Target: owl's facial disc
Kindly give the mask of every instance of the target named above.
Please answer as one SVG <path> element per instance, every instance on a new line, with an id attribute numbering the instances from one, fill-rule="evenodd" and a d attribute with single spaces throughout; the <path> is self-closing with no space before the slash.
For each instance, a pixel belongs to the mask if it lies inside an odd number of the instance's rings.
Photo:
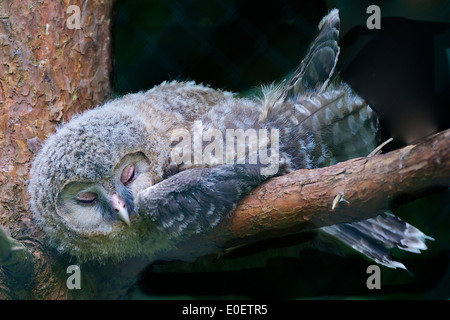
<path id="1" fill-rule="evenodd" d="M 129 226 L 130 226 L 130 220 L 128 210 L 125 202 L 118 194 L 114 193 L 111 197 L 111 201 L 110 202 L 112 207 L 119 218 Z"/>
<path id="2" fill-rule="evenodd" d="M 109 176 L 104 179 L 93 181 L 84 180 L 80 181 L 75 180 L 68 183 L 61 190 L 56 200 L 56 208 L 57 212 L 64 220 L 69 228 L 74 229 L 85 234 L 98 233 L 107 234 L 115 230 L 122 230 L 122 227 L 132 226 L 134 219 L 138 219 L 135 209 L 135 205 L 134 200 L 139 192 L 153 185 L 152 172 L 149 161 L 144 154 L 138 152 L 125 155 L 118 163 Z"/>

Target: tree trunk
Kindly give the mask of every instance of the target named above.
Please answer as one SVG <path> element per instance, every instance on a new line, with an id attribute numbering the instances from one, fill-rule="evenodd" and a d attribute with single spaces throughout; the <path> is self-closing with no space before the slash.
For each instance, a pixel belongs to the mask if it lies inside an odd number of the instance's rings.
<path id="1" fill-rule="evenodd" d="M 0 5 L 0 202 L 0 224 L 11 237 L 20 241 L 36 258 L 34 272 L 19 286 L 4 272 L 0 272 L 0 298 L 66 298 L 68 294 L 66 284 L 57 277 L 66 270 L 59 270 L 58 257 L 48 251 L 44 244 L 40 242 L 42 235 L 34 226 L 29 209 L 29 197 L 27 191 L 27 184 L 31 162 L 42 141 L 55 131 L 57 125 L 86 109 L 103 103 L 111 94 L 110 76 L 112 67 L 111 60 L 110 30 L 112 10 L 112 0 L 106 1 L 97 0 L 89 1 L 61 1 L 1 0 Z M 70 4 L 79 5 L 81 28 L 68 29 L 68 18 L 76 18 L 76 11 L 67 12 Z"/>

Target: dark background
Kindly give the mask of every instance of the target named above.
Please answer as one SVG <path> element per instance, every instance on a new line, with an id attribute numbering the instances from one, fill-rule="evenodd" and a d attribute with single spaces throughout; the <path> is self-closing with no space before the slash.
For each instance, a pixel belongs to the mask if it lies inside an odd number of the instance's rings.
<path id="1" fill-rule="evenodd" d="M 267 2 L 253 1 L 189 0 L 117 1 L 115 8 L 114 43 L 114 87 L 117 95 L 149 89 L 165 80 L 191 80 L 225 90 L 246 94 L 259 85 L 283 79 L 298 66 L 309 44 L 315 37 L 319 21 L 333 8 L 339 8 L 341 17 L 340 54 L 337 75 L 367 100 L 380 116 L 383 138 L 394 137 L 395 141 L 384 148 L 385 152 L 412 142 L 427 135 L 450 127 L 450 5 L 448 1 L 361 1 L 353 0 L 317 1 L 279 0 Z M 393 252 L 408 268 L 410 272 L 381 267 L 382 282 L 381 290 L 367 290 L 367 267 L 374 263 L 316 231 L 263 242 L 237 250 L 220 258 L 207 256 L 190 263 L 176 261 L 150 267 L 135 288 L 134 298 L 345 298 L 397 298 L 448 299 L 450 295 L 450 192 L 449 188 L 429 190 L 420 198 L 406 196 L 393 203 L 395 213 L 437 240 L 427 243 L 430 249 L 420 255 L 398 252 Z M 381 12 L 381 30 L 368 30 L 365 22 L 372 13 L 365 13 L 370 4 L 379 5 Z"/>

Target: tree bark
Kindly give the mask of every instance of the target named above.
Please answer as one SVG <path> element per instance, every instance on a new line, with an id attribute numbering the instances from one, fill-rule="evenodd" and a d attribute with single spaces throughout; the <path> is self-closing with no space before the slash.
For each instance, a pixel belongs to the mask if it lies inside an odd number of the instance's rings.
<path id="1" fill-rule="evenodd" d="M 0 299 L 124 298 L 136 277 L 150 262 L 137 258 L 117 264 L 100 265 L 94 262 L 82 265 L 82 290 L 70 290 L 66 282 L 69 257 L 59 255 L 43 242 L 44 236 L 34 223 L 29 208 L 27 184 L 31 162 L 42 141 L 55 131 L 57 125 L 86 109 L 101 104 L 111 96 L 110 78 L 111 62 L 110 30 L 112 11 L 112 0 L 108 1 L 21 1 L 5 0 L 0 3 L 0 140 L 0 227 Z M 210 235 L 193 239 L 187 245 L 231 247 L 270 237 L 275 237 L 332 224 L 367 219 L 389 208 L 392 200 L 402 194 L 414 192 L 434 186 L 450 186 L 450 131 L 446 130 L 418 144 L 376 157 L 354 159 L 326 168 L 297 171 L 285 176 L 272 179 L 252 192 L 238 207 L 235 212 Z M 72 3 L 81 9 L 81 29 L 67 29 L 68 8 Z"/>
<path id="2" fill-rule="evenodd" d="M 65 286 L 57 276 L 61 273 L 56 262 L 58 257 L 50 253 L 40 241 L 43 237 L 39 230 L 33 224 L 28 203 L 27 183 L 31 162 L 42 141 L 55 131 L 57 125 L 83 110 L 103 103 L 111 96 L 110 76 L 112 67 L 111 58 L 110 30 L 112 10 L 112 1 L 66 1 L 1 0 L 0 5 L 0 203 L 0 224 L 6 231 L 8 235 L 18 240 L 33 253 L 36 274 L 30 277 L 35 283 L 18 290 L 9 277 L 0 271 L 0 298 L 64 298 L 68 296 Z M 74 12 L 66 12 L 70 4 L 77 5 L 80 9 L 80 21 L 82 28 L 68 29 L 67 20 Z"/>

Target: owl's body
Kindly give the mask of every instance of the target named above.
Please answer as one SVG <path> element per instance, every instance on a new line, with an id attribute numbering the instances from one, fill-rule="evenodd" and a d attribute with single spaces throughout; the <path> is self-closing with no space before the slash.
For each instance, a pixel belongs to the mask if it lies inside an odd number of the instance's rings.
<path id="1" fill-rule="evenodd" d="M 146 255 L 151 260 L 164 256 L 192 236 L 208 232 L 229 216 L 237 204 L 251 189 L 272 177 L 302 168 L 314 168 L 328 165 L 357 156 L 365 156 L 377 146 L 377 119 L 372 109 L 345 84 L 329 83 L 335 67 L 339 50 L 337 44 L 339 21 L 337 10 L 333 10 L 319 25 L 320 32 L 299 68 L 287 82 L 263 88 L 261 97 L 239 98 L 234 94 L 189 82 L 176 82 L 164 83 L 146 92 L 127 95 L 79 115 L 63 126 L 49 138 L 34 162 L 30 187 L 32 209 L 39 223 L 45 231 L 52 246 L 81 260 L 119 260 L 138 255 Z M 242 142 L 247 153 L 230 161 L 227 157 L 231 148 L 239 148 L 239 139 L 217 141 L 221 137 L 226 138 L 230 131 L 236 133 L 241 130 L 248 135 Z M 193 151 L 181 161 L 176 157 L 189 150 Z M 214 161 L 205 161 L 205 154 L 209 155 Z M 327 229 L 329 233 L 340 233 L 333 229 Z M 276 161 L 266 162 L 264 156 Z M 378 255 L 374 259 L 382 260 Z M 208 132 L 216 133 L 213 137 Z"/>

